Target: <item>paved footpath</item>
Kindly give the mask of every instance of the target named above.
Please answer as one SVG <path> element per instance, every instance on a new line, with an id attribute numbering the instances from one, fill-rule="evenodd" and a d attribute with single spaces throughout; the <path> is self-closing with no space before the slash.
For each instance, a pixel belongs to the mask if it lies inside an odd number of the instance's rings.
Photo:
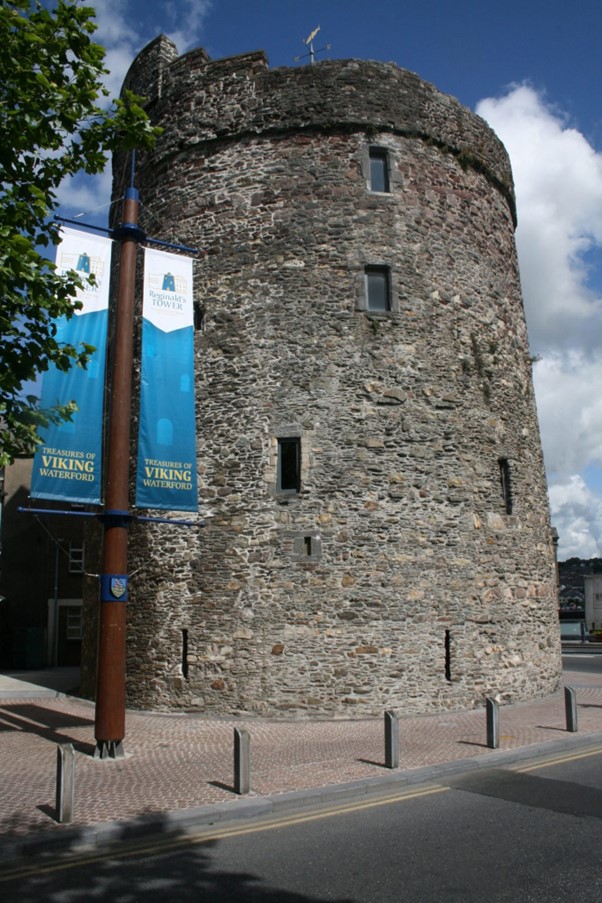
<path id="1" fill-rule="evenodd" d="M 131 837 L 147 832 L 176 830 L 226 820 L 341 800 L 384 791 L 389 785 L 429 781 L 453 770 L 507 763 L 539 753 L 569 752 L 602 744 L 602 673 L 564 671 L 563 683 L 576 691 L 579 733 L 567 733 L 563 690 L 538 701 L 499 707 L 500 749 L 487 749 L 485 709 L 400 718 L 400 769 L 384 768 L 384 730 L 383 719 L 288 721 L 259 718 L 219 719 L 193 714 L 127 713 L 124 761 L 94 761 L 94 709 L 92 703 L 22 682 L 18 677 L 0 676 L 0 859 L 34 851 L 36 846 L 68 848 Z M 56 745 L 70 743 L 75 748 L 76 772 L 74 817 L 70 826 L 56 823 Z M 246 728 L 251 738 L 251 794 L 237 797 L 233 788 L 233 727 Z"/>

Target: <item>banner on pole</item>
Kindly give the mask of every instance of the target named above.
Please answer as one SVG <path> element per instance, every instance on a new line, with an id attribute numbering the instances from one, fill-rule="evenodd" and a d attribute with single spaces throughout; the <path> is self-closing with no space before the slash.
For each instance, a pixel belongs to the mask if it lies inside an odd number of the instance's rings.
<path id="1" fill-rule="evenodd" d="M 81 503 L 100 504 L 102 495 L 102 431 L 108 309 L 112 239 L 70 229 L 62 229 L 56 256 L 56 267 L 61 273 L 75 269 L 83 280 L 83 288 L 78 291 L 77 298 L 83 305 L 71 318 L 61 317 L 56 322 L 56 341 L 78 347 L 83 341 L 95 348 L 85 369 L 74 365 L 65 373 L 52 366 L 43 374 L 40 405 L 42 409 L 75 401 L 78 407 L 71 420 L 50 425 L 42 431 L 42 441 L 35 453 L 32 476 L 31 497 Z M 94 285 L 87 278 L 94 274 Z"/>
<path id="2" fill-rule="evenodd" d="M 196 462 L 196 444 L 194 378 L 193 276 L 192 259 L 145 247 L 139 437 L 136 492 L 136 504 L 138 508 L 196 511 L 198 506 Z"/>

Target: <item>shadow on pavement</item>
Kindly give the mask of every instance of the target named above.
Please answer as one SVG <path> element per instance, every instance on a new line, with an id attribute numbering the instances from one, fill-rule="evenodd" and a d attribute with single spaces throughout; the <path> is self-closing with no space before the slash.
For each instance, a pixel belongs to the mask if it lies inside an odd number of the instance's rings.
<path id="1" fill-rule="evenodd" d="M 362 763 L 381 768 L 387 768 L 386 764 L 382 761 L 378 761 L 366 758 L 360 757 L 356 760 Z"/>
<path id="2" fill-rule="evenodd" d="M 502 769 L 491 769 L 484 773 L 470 773 L 449 780 L 448 784 L 453 787 L 493 798 L 581 818 L 602 819 L 602 790 L 572 781 L 563 781 L 539 775 L 519 773 Z"/>
<path id="3" fill-rule="evenodd" d="M 118 900 L 122 903 L 172 903 L 176 901 L 210 901 L 214 903 L 319 903 L 326 898 L 296 893 L 275 885 L 260 875 L 245 871 L 226 870 L 219 865 L 216 855 L 221 842 L 217 839 L 198 840 L 182 831 L 169 831 L 166 820 L 156 819 L 154 834 L 141 839 L 139 829 L 147 823 L 143 817 L 137 821 L 129 823 L 117 834 L 113 835 L 110 846 L 99 848 L 85 847 L 86 833 L 70 830 L 72 852 L 63 855 L 52 849 L 52 844 L 31 849 L 29 857 L 6 863 L 0 870 L 0 894 L 12 903 L 53 899 L 58 892 L 61 899 L 77 900 L 92 899 Z M 335 903 L 353 903 L 352 899 L 327 897 Z"/>
<path id="4" fill-rule="evenodd" d="M 45 708 L 32 703 L 24 704 L 0 705 L 0 732 L 14 730 L 37 735 L 54 743 L 72 743 L 75 749 L 86 754 L 92 754 L 95 748 L 93 744 L 84 742 L 64 731 L 74 728 L 86 728 L 94 724 L 93 720 L 58 711 Z"/>
<path id="5" fill-rule="evenodd" d="M 459 745 L 463 745 L 487 749 L 488 748 L 487 743 L 477 741 L 461 740 L 456 741 Z"/>
<path id="6" fill-rule="evenodd" d="M 219 789 L 227 791 L 227 792 L 235 794 L 236 792 L 234 786 L 220 781 L 208 781 L 207 783 L 211 786 L 213 786 Z"/>

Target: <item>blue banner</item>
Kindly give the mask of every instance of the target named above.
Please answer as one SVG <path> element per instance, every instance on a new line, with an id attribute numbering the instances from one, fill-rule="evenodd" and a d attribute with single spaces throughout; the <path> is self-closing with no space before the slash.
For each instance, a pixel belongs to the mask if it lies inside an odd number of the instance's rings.
<path id="1" fill-rule="evenodd" d="M 77 408 L 72 420 L 50 425 L 41 432 L 42 442 L 35 452 L 32 475 L 31 497 L 79 503 L 100 504 L 102 496 L 102 431 L 111 246 L 112 240 L 65 228 L 58 247 L 56 263 L 58 271 L 78 270 L 85 286 L 76 296 L 83 306 L 68 320 L 65 316 L 56 321 L 56 341 L 77 346 L 84 342 L 95 347 L 86 369 L 74 365 L 65 373 L 52 366 L 43 374 L 40 405 L 42 409 L 75 401 Z M 93 285 L 87 279 L 92 273 L 96 277 Z"/>
<path id="2" fill-rule="evenodd" d="M 144 275 L 141 380 L 136 495 L 136 505 L 140 508 L 186 511 L 196 511 L 198 507 L 194 383 L 194 342 L 192 276 L 192 259 L 146 248 Z"/>

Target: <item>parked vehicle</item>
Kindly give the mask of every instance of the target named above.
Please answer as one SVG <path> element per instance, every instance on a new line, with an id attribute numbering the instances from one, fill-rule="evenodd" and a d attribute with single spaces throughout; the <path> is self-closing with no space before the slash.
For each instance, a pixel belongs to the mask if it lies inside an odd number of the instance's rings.
<path id="1" fill-rule="evenodd" d="M 584 642 L 589 642 L 590 638 L 587 628 L 584 609 L 559 609 L 561 641 Z"/>

